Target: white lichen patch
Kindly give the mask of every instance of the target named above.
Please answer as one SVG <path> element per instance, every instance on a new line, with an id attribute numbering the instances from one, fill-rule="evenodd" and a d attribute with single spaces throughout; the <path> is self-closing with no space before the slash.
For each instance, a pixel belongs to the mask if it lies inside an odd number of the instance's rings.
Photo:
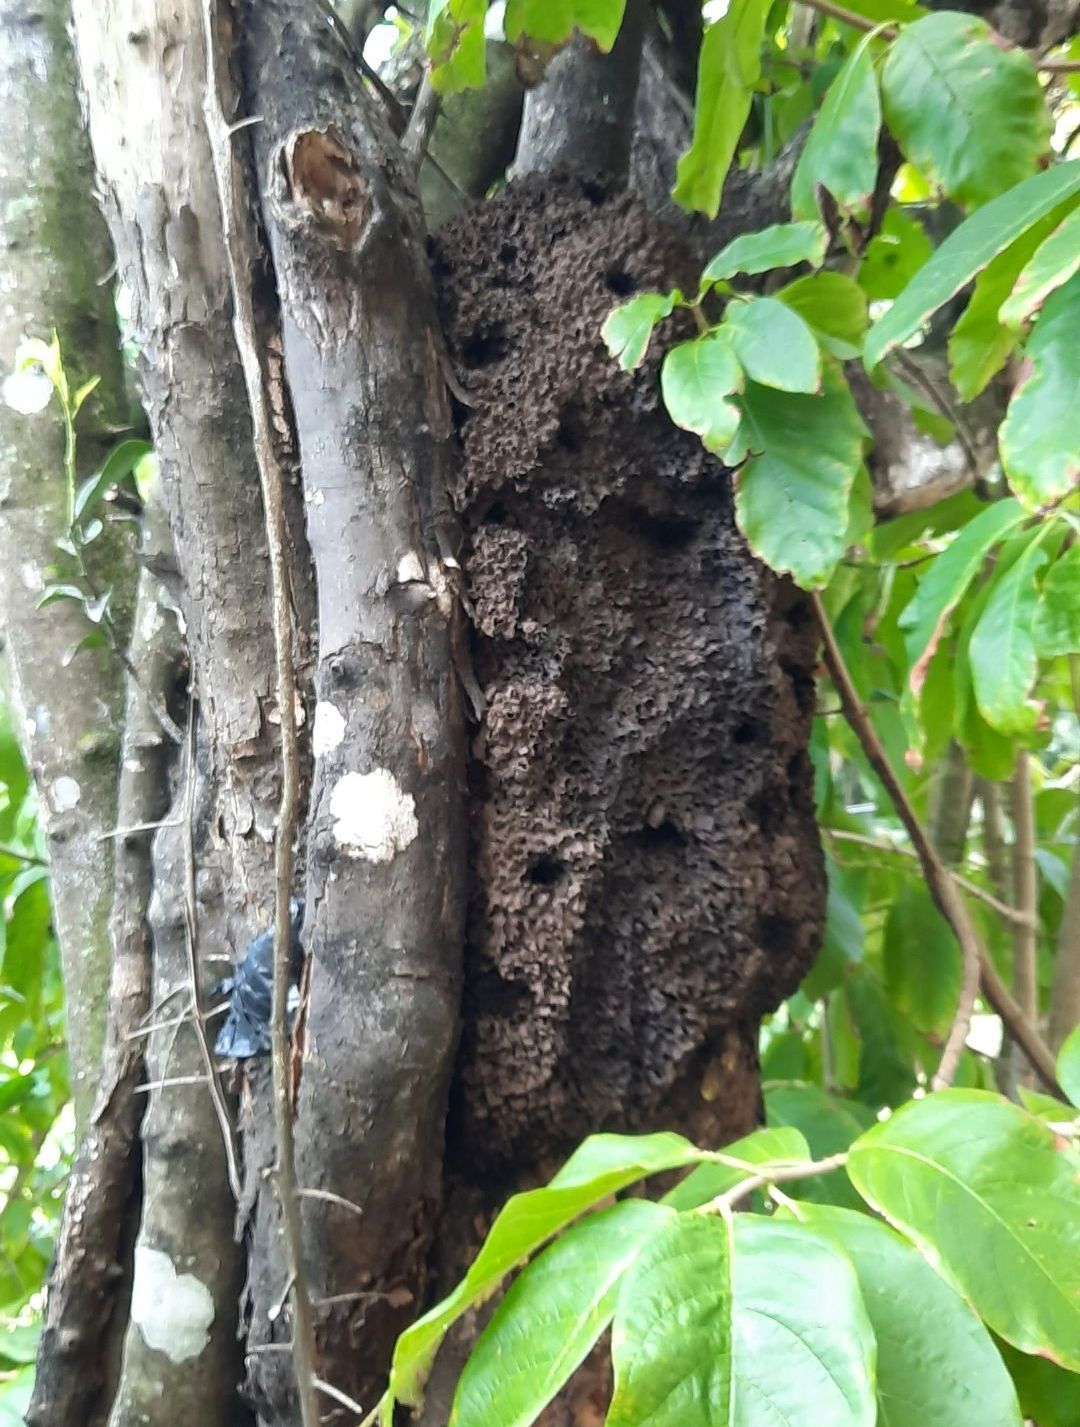
<path id="1" fill-rule="evenodd" d="M 424 582 L 426 577 L 424 566 L 418 554 L 414 551 L 409 551 L 399 559 L 397 569 L 397 583 L 402 584 Z"/>
<path id="2" fill-rule="evenodd" d="M 79 803 L 81 796 L 81 788 L 76 779 L 66 775 L 61 775 L 53 782 L 51 790 L 51 800 L 54 810 L 58 812 L 64 812 L 73 808 Z"/>
<path id="3" fill-rule="evenodd" d="M 345 734 L 346 722 L 344 717 L 334 704 L 321 700 L 316 706 L 313 725 L 312 739 L 313 753 L 316 758 L 321 757 L 335 748 L 342 742 Z"/>
<path id="4" fill-rule="evenodd" d="M 377 863 L 388 862 L 416 838 L 419 831 L 413 795 L 403 791 L 389 769 L 379 768 L 365 774 L 350 771 L 337 780 L 330 797 L 330 812 L 334 819 L 333 834 L 338 844 L 349 855 Z"/>
<path id="5" fill-rule="evenodd" d="M 189 1273 L 178 1274 L 169 1256 L 161 1251 L 140 1245 L 135 1249 L 134 1278 L 130 1316 L 149 1347 L 165 1354 L 175 1364 L 200 1356 L 209 1341 L 209 1330 L 216 1316 L 211 1292 L 200 1279 Z"/>

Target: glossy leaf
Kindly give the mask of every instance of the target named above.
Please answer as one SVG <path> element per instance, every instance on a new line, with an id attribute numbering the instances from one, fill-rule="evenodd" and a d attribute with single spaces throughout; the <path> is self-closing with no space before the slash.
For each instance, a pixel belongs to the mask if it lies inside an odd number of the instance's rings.
<path id="1" fill-rule="evenodd" d="M 743 234 L 731 241 L 709 262 L 702 275 L 703 283 L 725 280 L 741 273 L 754 274 L 807 262 L 818 268 L 824 260 L 827 242 L 827 231 L 818 220 L 774 225 L 758 232 Z"/>
<path id="2" fill-rule="evenodd" d="M 675 294 L 641 293 L 615 309 L 608 315 L 603 325 L 601 335 L 609 351 L 623 370 L 634 370 L 643 360 L 655 325 L 674 310 Z"/>
<path id="3" fill-rule="evenodd" d="M 610 1194 L 649 1175 L 702 1161 L 703 1153 L 676 1134 L 639 1136 L 596 1135 L 588 1138 L 547 1186 L 514 1195 L 499 1213 L 477 1257 L 459 1286 L 402 1334 L 396 1345 L 391 1369 L 390 1398 L 408 1405 L 418 1404 L 437 1349 L 451 1324 L 470 1308 L 490 1297 L 509 1272 L 566 1225 Z"/>
<path id="4" fill-rule="evenodd" d="M 923 226 L 900 206 L 894 205 L 887 209 L 879 231 L 870 241 L 858 272 L 858 284 L 871 300 L 894 299 L 932 255 L 935 250 Z"/>
<path id="5" fill-rule="evenodd" d="M 948 547 L 936 557 L 909 604 L 901 614 L 899 622 L 905 634 L 909 660 L 909 685 L 917 701 L 921 695 L 930 663 L 947 628 L 952 614 L 980 570 L 989 551 L 1024 520 L 1026 514 L 1017 501 L 1005 500 L 990 505 L 968 522 Z"/>
<path id="6" fill-rule="evenodd" d="M 1049 294 L 1069 280 L 1080 266 L 1080 207 L 1076 207 L 1063 219 L 1041 245 L 1019 275 L 1010 295 L 1001 308 L 1000 316 L 1003 323 L 1018 325 L 1028 320 L 1043 304 Z"/>
<path id="7" fill-rule="evenodd" d="M 953 11 L 925 17 L 903 30 L 891 48 L 881 76 L 886 122 L 908 159 L 941 186 L 947 196 L 964 205 L 985 203 L 1034 173 L 1050 144 L 1050 117 L 1032 60 L 1023 50 L 999 45 L 985 20 Z"/>
<path id="8" fill-rule="evenodd" d="M 797 219 L 818 217 L 817 185 L 827 189 L 841 210 L 859 215 L 866 213 L 878 178 L 878 135 L 881 123 L 881 103 L 870 47 L 872 36 L 867 36 L 855 49 L 830 86 L 803 149 L 792 182 L 792 213 Z"/>
<path id="9" fill-rule="evenodd" d="M 877 365 L 890 349 L 910 338 L 933 312 L 945 303 L 1040 218 L 1080 191 L 1080 159 L 1054 166 L 1020 184 L 984 206 L 954 230 L 889 309 L 872 327 L 866 343 L 865 363 L 869 369 Z"/>
<path id="10" fill-rule="evenodd" d="M 821 388 L 821 352 L 809 327 L 791 307 L 772 296 L 730 303 L 722 330 L 728 338 L 739 361 L 749 377 L 758 384 L 787 392 L 816 393 Z"/>
<path id="11" fill-rule="evenodd" d="M 750 110 L 753 89 L 761 75 L 761 45 L 771 0 L 732 0 L 724 16 L 706 29 L 700 50 L 692 147 L 679 159 L 673 197 L 683 208 L 700 210 L 714 218 L 718 210 L 722 189 Z"/>
<path id="12" fill-rule="evenodd" d="M 1030 539 L 1022 554 L 1001 574 L 995 572 L 986 604 L 970 639 L 969 654 L 974 692 L 981 714 L 992 727 L 1005 734 L 1020 735 L 1033 730 L 1039 710 L 1027 700 L 1035 679 L 1038 662 L 1033 630 L 1035 612 L 1039 596 L 1035 575 L 1048 558 L 1037 543 L 1037 537 Z"/>
<path id="13" fill-rule="evenodd" d="M 1061 1145 L 1045 1126 L 999 1096 L 975 1090 L 947 1090 L 905 1106 L 889 1120 L 872 1128 L 850 1148 L 847 1168 L 850 1179 L 869 1204 L 915 1242 L 934 1266 L 955 1284 L 991 1329 L 1023 1351 L 1041 1353 L 1076 1371 L 1080 1370 L 1080 1154 Z"/>
<path id="14" fill-rule="evenodd" d="M 514 1281 L 471 1353 L 458 1384 L 449 1421 L 450 1427 L 483 1427 L 497 1420 L 501 1427 L 528 1427 L 581 1363 L 612 1319 L 621 1279 L 652 1234 L 675 1215 L 649 1200 L 629 1199 L 577 1223 L 535 1259 Z"/>
<path id="15" fill-rule="evenodd" d="M 843 274 L 829 271 L 810 275 L 797 279 L 775 293 L 775 297 L 798 313 L 810 328 L 820 343 L 835 356 L 845 361 L 859 355 L 868 325 L 867 298 L 861 288 L 850 278 Z"/>
<path id="16" fill-rule="evenodd" d="M 1037 1423 L 1039 1427 L 1076 1427 L 1080 1420 L 1080 1377 L 1043 1358 L 1023 1355 L 1006 1343 L 999 1343 L 999 1350 L 1018 1392 L 1023 1418 Z"/>
<path id="17" fill-rule="evenodd" d="M 486 74 L 484 25 L 487 13 L 487 0 L 430 0 L 424 32 L 425 49 L 432 63 L 431 73 L 433 85 L 438 92 L 448 94 L 483 86 Z"/>
<path id="18" fill-rule="evenodd" d="M 887 1226 L 865 1214 L 830 1206 L 800 1205 L 798 1219 L 842 1249 L 853 1264 L 877 1345 L 876 1391 L 879 1405 L 878 1423 L 885 1427 L 1016 1427 L 1022 1427 L 1016 1390 L 989 1333 L 962 1297 L 938 1277 L 915 1248 Z"/>
<path id="19" fill-rule="evenodd" d="M 661 373 L 661 387 L 665 405 L 671 418 L 679 427 L 697 433 L 710 451 L 720 455 L 728 447 L 739 425 L 739 411 L 728 398 L 744 388 L 744 375 L 726 331 L 721 328 L 672 348 L 665 357 Z"/>
<path id="20" fill-rule="evenodd" d="M 611 1343 L 616 1386 L 605 1427 L 776 1427 L 777 1423 L 813 1422 L 814 1427 L 874 1427 L 876 1412 L 872 1387 L 875 1351 L 873 1336 L 849 1260 L 828 1242 L 798 1225 L 742 1214 L 732 1220 L 690 1214 L 677 1216 L 652 1237 L 622 1282 Z"/>
<path id="21" fill-rule="evenodd" d="M 955 936 L 942 917 L 925 887 L 913 883 L 905 886 L 889 908 L 884 933 L 884 958 L 886 983 L 891 1003 L 923 1032 L 945 1038 L 955 1013 L 961 980 L 961 956 Z"/>
<path id="22" fill-rule="evenodd" d="M 1073 1105 L 1080 1108 L 1080 1024 L 1073 1030 L 1062 1045 L 1057 1060 L 1057 1075 L 1059 1083 Z"/>
<path id="23" fill-rule="evenodd" d="M 736 509 L 738 524 L 755 553 L 777 571 L 789 571 L 803 588 L 818 588 L 827 582 L 844 551 L 850 491 L 861 462 L 865 429 L 843 377 L 827 368 L 822 395 L 792 394 L 751 382 L 738 401 L 743 418 L 726 458 L 731 462 L 747 461 L 737 476 Z"/>
<path id="24" fill-rule="evenodd" d="M 508 41 L 516 45 L 527 39 L 549 45 L 561 45 L 570 39 L 575 29 L 594 41 L 598 49 L 607 53 L 616 40 L 625 7 L 625 0 L 508 0 L 504 21 L 504 30 Z"/>
<path id="25" fill-rule="evenodd" d="M 764 1096 L 769 1127 L 793 1127 L 802 1134 L 810 1148 L 812 1157 L 817 1160 L 846 1151 L 850 1145 L 874 1120 L 874 1111 L 865 1105 L 830 1094 L 817 1085 L 784 1083 L 765 1087 Z M 785 1187 L 785 1191 L 800 1199 L 857 1207 L 860 1202 L 844 1173 L 835 1173 L 798 1181 Z"/>
<path id="26" fill-rule="evenodd" d="M 94 500 L 101 494 L 127 477 L 143 457 L 152 450 L 151 444 L 145 440 L 130 439 L 121 442 L 112 450 L 100 470 L 82 482 L 77 491 L 74 503 L 74 515 L 76 520 L 80 519 Z"/>
<path id="27" fill-rule="evenodd" d="M 1080 651 L 1080 545 L 1074 544 L 1055 561 L 1045 579 L 1035 613 L 1033 633 L 1036 650 L 1042 656 L 1047 658 Z"/>
<path id="28" fill-rule="evenodd" d="M 1002 460 L 1011 489 L 1027 505 L 1034 508 L 1062 498 L 1080 482 L 1080 272 L 1047 299 L 1025 353 L 1025 371 L 1011 401 L 998 437 Z"/>

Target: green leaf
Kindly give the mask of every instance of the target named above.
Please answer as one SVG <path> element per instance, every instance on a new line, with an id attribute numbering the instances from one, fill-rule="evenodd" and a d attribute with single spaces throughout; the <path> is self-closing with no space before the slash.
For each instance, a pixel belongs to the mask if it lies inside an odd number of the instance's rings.
<path id="1" fill-rule="evenodd" d="M 753 382 L 787 392 L 815 393 L 821 390 L 821 352 L 809 327 L 791 307 L 771 296 L 730 303 L 721 331 L 727 335 L 740 362 Z"/>
<path id="2" fill-rule="evenodd" d="M 675 1214 L 648 1200 L 629 1199 L 574 1226 L 535 1259 L 515 1280 L 471 1353 L 458 1384 L 449 1421 L 451 1427 L 483 1427 L 497 1420 L 499 1427 L 528 1427 L 581 1363 L 612 1319 L 621 1278 L 630 1267 L 651 1235 Z"/>
<path id="3" fill-rule="evenodd" d="M 812 1156 L 805 1138 L 794 1127 L 760 1129 L 724 1148 L 723 1154 L 731 1159 L 756 1165 L 785 1160 L 808 1160 Z M 693 1209 L 726 1192 L 751 1174 L 753 1170 L 742 1170 L 728 1163 L 705 1163 L 698 1166 L 678 1185 L 663 1197 L 663 1203 L 679 1210 Z"/>
<path id="4" fill-rule="evenodd" d="M 484 87 L 486 72 L 484 26 L 488 7 L 487 0 L 429 0 L 428 16 L 424 32 L 425 49 L 432 63 L 431 76 L 434 88 L 441 94 L 452 94 L 466 89 Z"/>
<path id="5" fill-rule="evenodd" d="M 620 28 L 626 0 L 508 0 L 505 13 L 504 30 L 507 40 L 517 46 L 524 40 L 538 41 L 545 45 L 561 45 L 567 42 L 576 30 L 595 41 L 597 48 L 606 53 L 612 48 Z"/>
<path id="6" fill-rule="evenodd" d="M 566 1225 L 610 1194 L 652 1174 L 701 1162 L 706 1156 L 682 1137 L 668 1133 L 642 1136 L 597 1135 L 587 1139 L 546 1187 L 514 1195 L 499 1213 L 477 1257 L 456 1289 L 398 1337 L 391 1369 L 390 1400 L 418 1406 L 435 1354 L 448 1329 L 463 1313 L 491 1295 L 509 1272 Z"/>
<path id="7" fill-rule="evenodd" d="M 702 275 L 702 283 L 726 280 L 740 273 L 754 274 L 807 262 L 819 267 L 824 260 L 828 234 L 819 220 L 774 225 L 757 232 L 743 234 L 730 242 L 709 262 Z"/>
<path id="8" fill-rule="evenodd" d="M 999 435 L 1001 458 L 1011 488 L 1027 506 L 1035 508 L 1063 497 L 1080 482 L 1080 272 L 1047 299 L 1026 349 L 1025 371 L 1014 393 Z"/>
<path id="9" fill-rule="evenodd" d="M 110 453 L 100 470 L 83 482 L 77 490 L 74 505 L 74 518 L 79 520 L 92 502 L 98 495 L 124 479 L 133 471 L 135 467 L 152 449 L 151 443 L 143 440 L 130 439 L 119 443 Z"/>
<path id="10" fill-rule="evenodd" d="M 1001 310 L 1022 269 L 1053 227 L 1055 215 L 1048 213 L 993 259 L 976 280 L 972 294 L 948 340 L 951 378 L 965 401 L 973 400 L 1001 368 L 1020 340 L 1020 328 L 1005 325 L 1001 317 Z"/>
<path id="11" fill-rule="evenodd" d="M 889 909 L 884 932 L 884 959 L 886 984 L 892 1004 L 923 1032 L 942 1038 L 946 1035 L 955 1013 L 961 979 L 961 957 L 955 936 L 938 911 L 925 887 L 914 883 L 907 883 Z"/>
<path id="12" fill-rule="evenodd" d="M 903 30 L 891 48 L 881 76 L 886 122 L 907 158 L 942 187 L 947 196 L 964 205 L 983 204 L 1032 174 L 1049 147 L 1051 120 L 1034 66 L 1024 50 L 997 44 L 989 25 L 980 18 L 950 11 L 925 17 Z"/>
<path id="13" fill-rule="evenodd" d="M 843 7 L 846 11 L 859 15 L 876 23 L 881 23 L 895 20 L 905 22 L 913 21 L 927 12 L 914 0 L 848 0 Z"/>
<path id="14" fill-rule="evenodd" d="M 829 191 L 842 211 L 860 215 L 867 213 L 878 176 L 878 135 L 881 123 L 881 104 L 870 48 L 871 34 L 860 43 L 832 82 L 801 154 L 792 182 L 792 213 L 797 219 L 818 217 L 817 185 Z"/>
<path id="15" fill-rule="evenodd" d="M 891 348 L 909 339 L 932 313 L 944 304 L 1034 223 L 1080 190 L 1080 159 L 1054 166 L 1016 186 L 975 213 L 953 231 L 892 306 L 871 329 L 866 344 L 865 362 L 868 369 L 877 365 Z"/>
<path id="16" fill-rule="evenodd" d="M 728 334 L 722 327 L 671 349 L 665 357 L 661 373 L 661 386 L 665 406 L 676 425 L 700 435 L 706 447 L 719 456 L 726 450 L 736 432 L 739 422 L 739 410 L 726 398 L 744 388 L 743 370 L 735 356 Z"/>
<path id="17" fill-rule="evenodd" d="M 1074 544 L 1054 562 L 1044 582 L 1035 613 L 1033 635 L 1037 653 L 1047 658 L 1080 651 L 1080 545 Z"/>
<path id="18" fill-rule="evenodd" d="M 865 293 L 852 279 L 843 274 L 829 271 L 810 275 L 797 279 L 775 293 L 775 297 L 798 313 L 810 328 L 819 342 L 836 357 L 846 360 L 859 355 L 868 325 L 867 301 Z"/>
<path id="19" fill-rule="evenodd" d="M 1033 731 L 1040 711 L 1027 700 L 1035 679 L 1038 663 L 1033 634 L 1034 617 L 1039 595 L 1035 573 L 1047 560 L 1046 552 L 1039 548 L 1036 536 L 1004 573 L 993 575 L 988 600 L 969 641 L 969 655 L 973 687 L 979 710 L 988 724 L 1002 733 L 1017 736 Z"/>
<path id="20" fill-rule="evenodd" d="M 1077 1025 L 1065 1040 L 1058 1055 L 1057 1064 L 1057 1076 L 1059 1083 L 1073 1105 L 1080 1108 L 1080 1025 Z"/>
<path id="21" fill-rule="evenodd" d="M 724 16 L 706 29 L 700 50 L 692 147 L 679 159 L 673 197 L 682 207 L 717 216 L 721 192 L 750 110 L 753 89 L 761 76 L 761 48 L 770 0 L 732 0 Z"/>
<path id="22" fill-rule="evenodd" d="M 831 857 L 826 858 L 828 881 L 825 930 L 821 952 L 800 988 L 809 1001 L 816 1001 L 841 984 L 850 966 L 857 965 L 864 956 L 864 928 L 860 910 L 845 890 L 842 875 Z"/>
<path id="23" fill-rule="evenodd" d="M 747 459 L 736 480 L 737 523 L 754 552 L 777 572 L 791 572 L 803 589 L 825 586 L 844 551 L 850 491 L 861 462 L 865 429 L 843 376 L 826 366 L 822 395 L 793 394 L 751 382 L 738 402 L 743 417 L 726 459 L 731 463 Z"/>
<path id="24" fill-rule="evenodd" d="M 663 294 L 649 292 L 641 294 L 615 308 L 608 316 L 603 325 L 601 335 L 610 353 L 625 371 L 634 370 L 643 361 L 654 326 L 673 311 L 675 303 L 675 293 Z"/>
<path id="25" fill-rule="evenodd" d="M 75 391 L 71 401 L 71 414 L 73 420 L 85 402 L 100 383 L 101 377 L 96 375 L 90 378 Z"/>
<path id="26" fill-rule="evenodd" d="M 879 231 L 869 243 L 858 273 L 858 283 L 869 299 L 878 300 L 895 298 L 933 254 L 934 248 L 923 226 L 900 206 L 894 205 L 887 209 Z"/>
<path id="27" fill-rule="evenodd" d="M 835 1207 L 800 1205 L 798 1219 L 842 1249 L 853 1264 L 877 1346 L 878 1424 L 889 1427 L 1022 1427 L 1016 1390 L 988 1332 L 964 1300 L 935 1274 L 916 1249 L 890 1228 L 867 1215 Z"/>
<path id="28" fill-rule="evenodd" d="M 764 1096 L 769 1127 L 793 1127 L 803 1135 L 810 1148 L 812 1158 L 819 1160 L 847 1150 L 850 1144 L 874 1122 L 874 1111 L 867 1106 L 831 1095 L 816 1085 L 783 1083 L 764 1087 Z M 788 1191 L 800 1199 L 857 1207 L 860 1201 L 843 1173 L 818 1176 L 787 1186 Z"/>
<path id="29" fill-rule="evenodd" d="M 1069 280 L 1080 266 L 1080 206 L 1065 217 L 1038 249 L 1019 275 L 1010 295 L 1001 308 L 1000 319 L 1006 325 L 1019 325 L 1027 320 L 1042 306 L 1049 294 Z"/>
<path id="30" fill-rule="evenodd" d="M 876 1412 L 872 1387 L 876 1347 L 849 1260 L 827 1242 L 802 1227 L 742 1213 L 732 1220 L 689 1214 L 672 1218 L 650 1240 L 622 1282 L 611 1343 L 616 1386 L 605 1427 L 774 1427 L 781 1423 L 813 1422 L 814 1427 L 873 1427 Z"/>
<path id="31" fill-rule="evenodd" d="M 1006 1343 L 999 1343 L 999 1350 L 1016 1386 L 1024 1418 L 1037 1423 L 1039 1427 L 1076 1427 L 1080 1420 L 1080 1378 L 1044 1358 L 1024 1355 Z"/>
<path id="32" fill-rule="evenodd" d="M 1060 1145 L 1046 1127 L 999 1096 L 976 1090 L 945 1090 L 903 1107 L 887 1121 L 872 1128 L 851 1147 L 846 1171 L 865 1201 L 914 1241 L 933 1265 L 958 1287 L 990 1328 L 1023 1351 L 1042 1354 L 1080 1372 L 1080 1155 Z"/>
<path id="33" fill-rule="evenodd" d="M 1026 518 L 1026 513 L 1016 500 L 1003 500 L 990 505 L 968 522 L 948 547 L 935 558 L 911 601 L 901 614 L 899 624 L 905 632 L 910 671 L 909 684 L 917 704 L 921 696 L 929 667 L 954 611 L 981 568 L 989 550 Z"/>

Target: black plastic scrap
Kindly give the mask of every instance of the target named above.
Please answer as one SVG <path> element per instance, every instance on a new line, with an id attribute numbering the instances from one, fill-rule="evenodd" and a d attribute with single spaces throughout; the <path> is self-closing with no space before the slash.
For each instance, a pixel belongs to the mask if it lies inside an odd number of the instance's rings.
<path id="1" fill-rule="evenodd" d="M 270 1025 L 272 998 L 274 931 L 270 928 L 260 933 L 250 941 L 232 976 L 224 979 L 215 988 L 214 995 L 230 995 L 230 1007 L 215 1044 L 215 1053 L 219 1058 L 240 1060 L 267 1054 L 271 1047 Z M 292 988 L 298 983 L 303 953 L 299 934 L 304 913 L 304 900 L 293 897 L 290 901 L 290 981 Z"/>

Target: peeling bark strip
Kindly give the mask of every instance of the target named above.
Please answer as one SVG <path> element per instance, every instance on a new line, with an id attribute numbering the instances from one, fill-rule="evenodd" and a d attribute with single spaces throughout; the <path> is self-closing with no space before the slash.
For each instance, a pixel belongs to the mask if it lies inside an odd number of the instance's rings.
<path id="1" fill-rule="evenodd" d="M 318 8 L 295 0 L 246 0 L 238 5 L 245 111 L 261 121 L 251 129 L 262 209 L 277 277 L 287 378 L 303 464 L 307 524 L 318 589 L 317 748 L 307 847 L 308 946 L 313 958 L 296 1126 L 300 1186 L 329 1190 L 363 1207 L 361 1218 L 326 1200 L 304 1199 L 305 1240 L 314 1294 L 383 1294 L 318 1308 L 320 1376 L 365 1405 L 380 1391 L 392 1340 L 417 1309 L 432 1215 L 439 1198 L 445 1098 L 458 1023 L 465 859 L 463 715 L 450 652 L 454 605 L 444 559 L 454 543 L 444 490 L 449 423 L 426 259 L 407 167 L 357 73 L 352 54 Z M 291 1387 L 281 1353 L 249 1357 L 251 1383 L 261 1413 L 269 1422 L 287 1421 Z M 266 1315 L 284 1287 L 279 1270 L 261 1255 L 252 1270 L 251 1347 L 283 1333 Z"/>

